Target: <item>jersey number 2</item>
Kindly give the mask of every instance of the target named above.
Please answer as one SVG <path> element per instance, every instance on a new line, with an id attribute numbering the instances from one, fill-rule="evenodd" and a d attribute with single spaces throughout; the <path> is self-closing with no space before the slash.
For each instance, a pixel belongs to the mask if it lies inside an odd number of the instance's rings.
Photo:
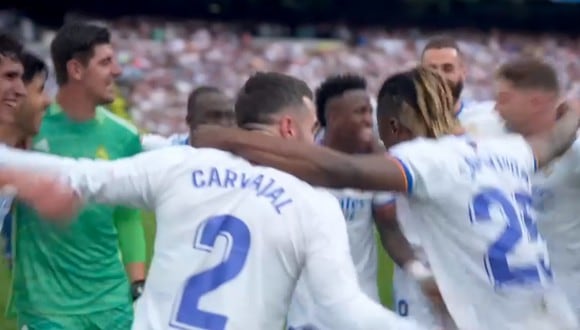
<path id="1" fill-rule="evenodd" d="M 506 285 L 515 284 L 527 284 L 541 281 L 540 267 L 546 276 L 551 277 L 551 271 L 547 262 L 546 258 L 541 258 L 532 264 L 509 268 L 508 256 L 523 239 L 527 243 L 538 241 L 539 237 L 536 224 L 529 211 L 532 207 L 532 199 L 529 194 L 517 193 L 512 196 L 508 196 L 498 189 L 485 189 L 475 196 L 470 207 L 470 218 L 473 223 L 481 223 L 492 220 L 494 210 L 500 213 L 508 224 L 495 242 L 491 244 L 485 257 L 485 264 L 487 273 L 495 287 L 499 288 Z"/>
<path id="2" fill-rule="evenodd" d="M 177 306 L 177 310 L 172 324 L 180 328 L 197 328 L 209 330 L 224 330 L 227 322 L 227 316 L 201 310 L 199 306 L 200 299 L 203 295 L 215 290 L 225 283 L 235 278 L 242 270 L 246 261 L 251 242 L 250 231 L 246 224 L 237 217 L 230 215 L 211 216 L 198 229 L 194 243 L 195 249 L 211 252 L 219 235 L 227 240 L 229 253 L 220 264 L 210 269 L 190 277 L 187 281 Z"/>

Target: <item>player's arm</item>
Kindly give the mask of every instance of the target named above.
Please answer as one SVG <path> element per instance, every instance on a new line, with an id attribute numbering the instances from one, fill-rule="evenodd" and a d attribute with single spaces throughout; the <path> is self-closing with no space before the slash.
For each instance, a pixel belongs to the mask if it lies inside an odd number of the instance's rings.
<path id="1" fill-rule="evenodd" d="M 413 323 L 398 317 L 393 313 L 374 302 L 361 291 L 357 280 L 355 268 L 350 253 L 345 221 L 336 200 L 332 200 L 330 196 L 322 195 L 317 199 L 318 209 L 325 212 L 315 211 L 315 217 L 309 220 L 312 225 L 306 226 L 307 233 L 304 241 L 306 245 L 305 266 L 302 274 L 318 306 L 321 310 L 321 320 L 325 328 L 338 330 L 343 329 L 348 330 L 421 329 Z"/>
<path id="2" fill-rule="evenodd" d="M 361 155 L 354 156 L 332 150 L 319 146 L 264 135 L 260 133 L 245 131 L 233 128 L 211 128 L 197 130 L 192 139 L 197 147 L 214 147 L 231 151 L 253 162 L 277 168 L 295 175 L 314 185 L 336 188 L 350 187 L 367 190 L 407 192 L 408 184 L 404 169 L 398 160 L 387 157 L 383 154 Z"/>
<path id="3" fill-rule="evenodd" d="M 528 143 L 531 147 L 537 162 L 537 167 L 542 167 L 566 152 L 576 139 L 578 127 L 580 110 L 576 108 L 572 108 L 568 103 L 562 103 L 557 110 L 562 114 L 554 126 L 549 130 L 536 134 L 525 137 Z"/>
<path id="4" fill-rule="evenodd" d="M 143 289 L 146 276 L 146 243 L 141 210 L 119 206 L 117 206 L 113 214 L 113 218 L 118 234 L 119 245 L 122 257 L 131 285 L 131 293 L 134 301 L 139 297 Z M 143 147 L 140 138 L 132 135 L 129 142 L 125 143 L 127 156 L 132 156 L 143 152 Z"/>
<path id="5" fill-rule="evenodd" d="M 404 236 L 400 229 L 396 214 L 396 206 L 394 200 L 382 205 L 375 205 L 373 209 L 375 224 L 377 228 L 383 248 L 385 249 L 393 261 L 400 267 L 404 269 L 407 264 L 415 259 L 414 252 L 410 244 Z"/>

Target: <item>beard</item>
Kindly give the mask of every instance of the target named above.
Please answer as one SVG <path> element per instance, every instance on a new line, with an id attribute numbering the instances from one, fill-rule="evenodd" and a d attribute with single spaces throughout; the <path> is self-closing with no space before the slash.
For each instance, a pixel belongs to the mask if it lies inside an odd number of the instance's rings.
<path id="1" fill-rule="evenodd" d="M 456 81 L 458 82 L 448 81 L 451 91 L 453 99 L 454 104 L 458 103 L 463 89 L 463 80 Z"/>

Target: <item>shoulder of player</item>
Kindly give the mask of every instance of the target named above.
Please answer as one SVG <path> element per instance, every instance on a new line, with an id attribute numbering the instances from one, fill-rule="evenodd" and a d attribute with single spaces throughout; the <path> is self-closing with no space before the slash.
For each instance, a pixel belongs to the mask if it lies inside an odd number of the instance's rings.
<path id="1" fill-rule="evenodd" d="M 102 107 L 97 107 L 96 112 L 97 110 L 97 116 L 100 116 L 105 124 L 112 129 L 116 130 L 118 133 L 116 134 L 125 134 L 131 137 L 139 137 L 139 131 L 136 126 L 125 119 L 118 116 L 114 114 L 106 109 Z"/>

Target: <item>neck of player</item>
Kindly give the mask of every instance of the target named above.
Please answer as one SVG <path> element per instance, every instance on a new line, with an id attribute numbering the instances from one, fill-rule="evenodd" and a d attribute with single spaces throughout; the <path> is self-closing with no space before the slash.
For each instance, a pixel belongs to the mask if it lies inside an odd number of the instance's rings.
<path id="1" fill-rule="evenodd" d="M 81 90 L 79 90 L 72 85 L 65 85 L 60 87 L 56 97 L 56 101 L 62 109 L 71 119 L 79 122 L 92 120 L 95 116 L 95 111 L 97 104 Z"/>

